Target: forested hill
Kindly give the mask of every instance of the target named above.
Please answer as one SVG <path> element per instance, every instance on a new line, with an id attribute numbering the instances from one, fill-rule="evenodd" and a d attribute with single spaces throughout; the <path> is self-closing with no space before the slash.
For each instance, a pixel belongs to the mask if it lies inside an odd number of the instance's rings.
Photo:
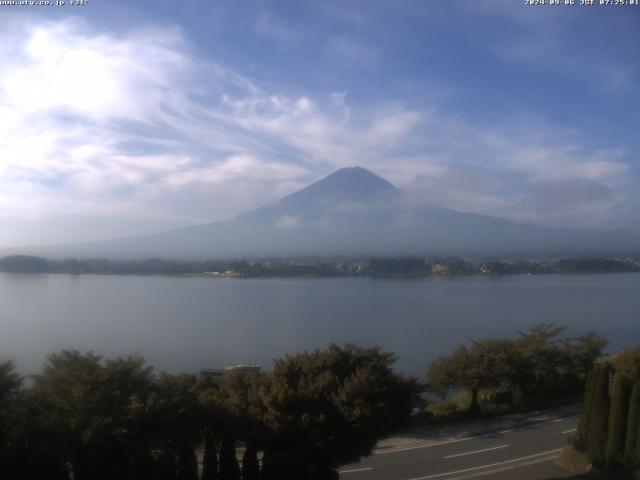
<path id="1" fill-rule="evenodd" d="M 0 271 L 11 273 L 45 273 L 49 272 L 49 263 L 46 259 L 34 256 L 24 255 L 16 255 L 14 256 L 10 256 L 0 259 Z"/>

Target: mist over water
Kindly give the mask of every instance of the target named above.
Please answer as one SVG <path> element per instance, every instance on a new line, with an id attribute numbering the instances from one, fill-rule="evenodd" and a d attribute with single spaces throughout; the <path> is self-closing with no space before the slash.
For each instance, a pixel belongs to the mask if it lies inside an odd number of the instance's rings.
<path id="1" fill-rule="evenodd" d="M 236 363 L 257 363 L 270 370 L 274 358 L 304 349 L 324 348 L 328 343 L 356 342 L 361 345 L 380 345 L 399 355 L 398 367 L 409 374 L 424 376 L 429 363 L 438 356 L 449 353 L 457 343 L 486 337 L 509 336 L 540 322 L 552 322 L 569 327 L 568 334 L 577 335 L 594 329 L 611 341 L 609 351 L 631 346 L 640 342 L 640 274 L 511 276 L 493 278 L 481 277 L 405 279 L 347 278 L 235 279 L 117 276 L 23 275 L 0 274 L 0 357 L 13 358 L 24 375 L 37 372 L 46 355 L 64 348 L 91 349 L 106 355 L 141 353 L 157 370 L 197 372 L 201 368 L 221 367 Z"/>

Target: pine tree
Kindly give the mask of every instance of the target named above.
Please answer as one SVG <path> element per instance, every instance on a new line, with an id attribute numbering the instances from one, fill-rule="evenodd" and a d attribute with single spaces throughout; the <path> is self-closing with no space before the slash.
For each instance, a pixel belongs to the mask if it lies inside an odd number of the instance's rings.
<path id="1" fill-rule="evenodd" d="M 240 468 L 239 467 L 236 456 L 236 452 L 235 441 L 230 437 L 223 438 L 220 454 L 220 480 L 241 480 Z"/>
<path id="2" fill-rule="evenodd" d="M 624 463 L 629 466 L 640 467 L 640 383 L 640 379 L 634 382 L 630 397 L 629 412 L 627 424 L 627 429 L 625 445 Z"/>
<path id="3" fill-rule="evenodd" d="M 588 419 L 589 423 L 589 435 L 587 441 L 587 454 L 590 461 L 595 467 L 601 467 L 605 465 L 605 452 L 607 444 L 607 440 L 610 398 L 609 393 L 610 372 L 611 367 L 607 364 L 599 367 L 595 376 L 591 411 Z"/>
<path id="4" fill-rule="evenodd" d="M 605 460 L 607 465 L 618 465 L 623 462 L 625 447 L 626 432 L 628 417 L 630 391 L 628 378 L 619 373 L 614 374 L 609 417 L 609 422 L 607 446 L 605 454 Z"/>
<path id="5" fill-rule="evenodd" d="M 219 480 L 218 469 L 218 462 L 215 441 L 210 433 L 208 431 L 205 436 L 205 446 L 203 462 L 203 471 L 201 480 Z"/>
<path id="6" fill-rule="evenodd" d="M 257 450 L 253 442 L 248 442 L 246 449 L 243 456 L 242 467 L 242 480 L 260 480 L 260 473 L 259 464 L 257 456 Z"/>

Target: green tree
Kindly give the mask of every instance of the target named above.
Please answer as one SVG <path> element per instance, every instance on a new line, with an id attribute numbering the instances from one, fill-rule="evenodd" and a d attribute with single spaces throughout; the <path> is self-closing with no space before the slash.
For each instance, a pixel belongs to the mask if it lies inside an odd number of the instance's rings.
<path id="1" fill-rule="evenodd" d="M 597 467 L 601 467 L 606 464 L 605 457 L 605 452 L 607 444 L 607 440 L 610 402 L 609 389 L 611 368 L 609 364 L 604 364 L 598 368 L 595 375 L 593 395 L 593 403 L 589 420 L 590 424 L 589 429 L 589 435 L 587 441 L 587 454 L 592 464 Z"/>
<path id="2" fill-rule="evenodd" d="M 246 447 L 245 451 L 243 455 L 242 466 L 242 480 L 260 480 L 260 469 L 257 454 L 257 449 L 255 443 L 249 442 Z"/>
<path id="3" fill-rule="evenodd" d="M 625 447 L 626 432 L 629 408 L 630 386 L 628 379 L 620 373 L 616 373 L 613 378 L 613 382 L 609 418 L 609 424 L 607 442 L 607 446 L 605 454 L 605 460 L 608 465 L 618 465 L 623 462 Z"/>
<path id="4" fill-rule="evenodd" d="M 0 478 L 16 478 L 20 472 L 20 466 L 16 464 L 20 441 L 20 436 L 22 432 L 20 415 L 18 412 L 21 407 L 19 401 L 23 383 L 23 379 L 15 372 L 15 366 L 12 361 L 0 362 Z"/>
<path id="5" fill-rule="evenodd" d="M 471 394 L 470 410 L 476 413 L 480 410 L 478 396 L 481 389 L 505 390 L 517 391 L 525 402 L 546 401 L 551 397 L 560 397 L 582 393 L 588 374 L 601 354 L 606 341 L 594 332 L 577 338 L 560 337 L 565 328 L 549 324 L 541 324 L 533 327 L 515 340 L 503 339 L 490 339 L 471 342 L 471 346 L 459 345 L 450 356 L 442 357 L 431 364 L 427 377 L 430 388 L 437 393 L 444 394 L 452 389 L 467 389 Z"/>
<path id="6" fill-rule="evenodd" d="M 177 476 L 178 480 L 198 480 L 198 465 L 194 447 L 185 442 L 180 445 L 177 460 Z"/>
<path id="7" fill-rule="evenodd" d="M 224 376 L 214 383 L 204 382 L 201 386 L 200 401 L 206 416 L 207 427 L 208 431 L 216 431 L 223 440 L 220 453 L 220 478 L 230 477 L 235 478 L 240 475 L 235 453 L 235 439 L 243 440 L 248 447 L 249 454 L 265 441 L 267 430 L 260 420 L 263 407 L 259 395 L 259 391 L 267 380 L 265 374 L 253 373 L 227 372 Z"/>
<path id="8" fill-rule="evenodd" d="M 63 462 L 71 463 L 75 479 L 130 478 L 136 465 L 144 462 L 143 458 L 147 458 L 145 433 L 136 428 L 136 422 L 131 413 L 131 405 L 146 398 L 151 381 L 151 370 L 140 357 L 129 357 L 107 360 L 90 352 L 83 354 L 76 351 L 65 351 L 48 357 L 41 375 L 36 376 L 28 398 L 31 410 L 33 437 L 42 442 L 45 433 L 51 450 L 57 454 Z"/>
<path id="9" fill-rule="evenodd" d="M 480 389 L 491 388 L 510 388 L 519 375 L 521 368 L 521 359 L 515 347 L 515 343 L 509 340 L 495 339 L 497 340 L 485 340 L 472 342 L 471 349 L 461 344 L 450 357 L 442 357 L 435 361 L 430 368 L 427 381 L 429 386 L 435 391 L 443 394 L 451 389 L 462 388 L 468 389 L 471 394 L 470 412 L 477 414 L 480 410 L 478 398 Z"/>
<path id="10" fill-rule="evenodd" d="M 629 466 L 640 466 L 640 441 L 640 378 L 634 382 L 631 393 L 629 405 L 629 411 L 625 443 L 624 463 Z"/>
<path id="11" fill-rule="evenodd" d="M 635 448 L 635 454 L 633 459 L 631 463 L 635 468 L 639 468 L 640 466 L 640 430 L 637 435 L 637 438 Z M 638 426 L 638 429 L 640 429 L 640 426 Z"/>
<path id="12" fill-rule="evenodd" d="M 11 361 L 0 363 L 0 460 L 5 452 L 9 441 L 9 436 L 15 426 L 14 424 L 15 418 L 15 412 L 17 405 L 18 397 L 21 391 L 23 380 L 15 371 L 15 364 Z"/>
<path id="13" fill-rule="evenodd" d="M 241 476 L 240 470 L 236 456 L 236 447 L 235 442 L 232 437 L 226 436 L 222 441 L 220 452 L 220 480 L 240 480 Z"/>
<path id="14" fill-rule="evenodd" d="M 588 374 L 585 389 L 585 394 L 583 406 L 583 411 L 578 425 L 576 438 L 577 446 L 582 450 L 585 448 L 587 439 L 588 439 L 590 430 L 590 420 L 592 416 L 594 394 L 593 396 L 596 374 L 597 370 L 593 370 Z"/>
<path id="15" fill-rule="evenodd" d="M 154 480 L 177 480 L 177 466 L 175 453 L 171 450 L 166 448 L 157 452 L 154 473 Z"/>
<path id="16" fill-rule="evenodd" d="M 616 371 L 628 378 L 631 382 L 640 379 L 640 346 L 635 347 L 619 353 L 613 356 L 612 361 L 615 367 Z"/>
<path id="17" fill-rule="evenodd" d="M 550 324 L 541 324 L 533 327 L 527 332 L 519 332 L 520 338 L 517 343 L 517 347 L 522 359 L 523 367 L 519 376 L 519 387 L 527 399 L 534 397 L 542 397 L 557 393 L 558 389 L 562 389 L 563 385 L 559 380 L 559 373 L 563 360 L 563 353 L 560 347 L 561 341 L 559 337 L 565 330 L 565 328 Z"/>
<path id="18" fill-rule="evenodd" d="M 161 373 L 154 382 L 146 404 L 140 406 L 143 411 L 138 414 L 144 421 L 147 431 L 154 442 L 155 448 L 163 462 L 167 463 L 167 468 L 174 468 L 180 480 L 191 477 L 195 468 L 195 448 L 202 442 L 202 434 L 203 415 L 198 396 L 196 376 L 185 374 L 172 375 L 165 373 Z M 169 459 L 173 459 L 174 467 L 168 467 L 173 462 Z"/>
<path id="19" fill-rule="evenodd" d="M 470 362 L 470 358 L 469 349 L 463 345 L 459 345 L 451 355 L 440 357 L 431 364 L 427 376 L 427 384 L 430 390 L 444 397 L 450 389 L 468 388 L 469 384 L 469 380 L 467 374 L 467 367 Z"/>
<path id="20" fill-rule="evenodd" d="M 215 441 L 211 432 L 207 431 L 205 433 L 204 453 L 203 460 L 203 468 L 201 480 L 219 480 L 218 469 L 218 461 Z"/>
<path id="21" fill-rule="evenodd" d="M 573 338 L 567 337 L 560 342 L 561 346 L 561 354 L 556 377 L 559 383 L 558 387 L 569 392 L 580 392 L 584 388 L 587 377 L 594 367 L 596 361 L 602 357 L 604 348 L 609 342 L 594 331 L 587 334 Z"/>
<path id="22" fill-rule="evenodd" d="M 417 383 L 393 372 L 392 367 L 396 357 L 377 348 L 363 348 L 352 345 L 341 347 L 332 344 L 327 350 L 302 353 L 277 360 L 269 385 L 262 389 L 261 396 L 264 405 L 263 422 L 272 432 L 263 459 L 263 478 L 306 478 L 314 469 L 318 471 L 355 461 L 370 453 L 378 439 L 407 423 L 418 389 Z"/>

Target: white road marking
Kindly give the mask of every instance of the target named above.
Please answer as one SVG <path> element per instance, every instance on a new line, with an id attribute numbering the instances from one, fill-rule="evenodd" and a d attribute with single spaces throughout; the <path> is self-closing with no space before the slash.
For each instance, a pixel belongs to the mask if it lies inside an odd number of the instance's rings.
<path id="1" fill-rule="evenodd" d="M 376 455 L 398 452 L 417 449 L 426 448 L 436 446 L 462 442 L 477 439 L 485 436 L 477 436 L 475 437 L 466 437 L 458 439 L 454 439 L 443 441 L 417 445 L 406 447 L 402 447 L 385 450 L 374 451 L 373 454 Z"/>
<path id="2" fill-rule="evenodd" d="M 432 447 L 462 442 L 470 440 L 485 438 L 501 434 L 510 433 L 516 431 L 524 430 L 530 428 L 535 428 L 552 423 L 557 423 L 560 421 L 568 420 L 579 417 L 579 415 L 570 415 L 572 416 L 563 417 L 533 424 L 528 426 L 484 434 L 470 437 L 456 438 L 448 440 L 420 444 L 404 447 L 399 447 L 395 448 L 374 450 L 372 455 L 377 455 L 400 452 L 412 450 Z"/>
<path id="3" fill-rule="evenodd" d="M 447 480 L 467 480 L 473 478 L 484 477 L 497 474 L 498 473 L 508 471 L 536 464 L 548 462 L 553 459 L 557 457 L 557 455 L 546 456 L 536 458 L 532 460 L 511 465 L 501 466 L 501 467 L 483 471 L 469 473 L 467 475 L 452 477 Z"/>
<path id="4" fill-rule="evenodd" d="M 509 445 L 506 444 L 498 446 L 469 452 L 468 452 L 456 454 L 445 456 L 442 458 L 447 459 L 454 458 L 469 455 L 486 452 L 500 449 L 509 447 L 507 446 Z"/>
<path id="5" fill-rule="evenodd" d="M 493 467 L 521 461 L 526 460 L 537 457 L 554 454 L 559 452 L 563 449 L 558 449 L 554 450 L 548 451 L 504 461 L 485 465 L 478 466 L 460 470 L 455 471 L 436 474 L 420 477 L 416 477 L 410 480 L 425 480 L 463 473 L 479 470 L 485 469 Z"/>
<path id="6" fill-rule="evenodd" d="M 573 429 L 566 430 L 561 432 L 563 434 L 567 434 L 577 431 L 577 428 L 573 428 Z"/>
<path id="7" fill-rule="evenodd" d="M 369 471 L 373 469 L 372 467 L 364 467 L 366 468 L 362 468 L 345 470 L 338 471 L 339 474 L 355 473 L 358 472 Z"/>

